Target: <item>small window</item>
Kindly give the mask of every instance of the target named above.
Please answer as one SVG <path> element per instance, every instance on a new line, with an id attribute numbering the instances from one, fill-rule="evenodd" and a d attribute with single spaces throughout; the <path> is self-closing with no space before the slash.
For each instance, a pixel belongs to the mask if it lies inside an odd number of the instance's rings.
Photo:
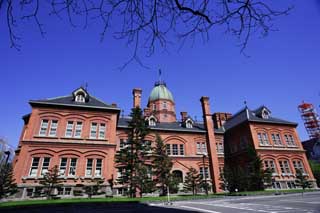
<path id="1" fill-rule="evenodd" d="M 77 102 L 84 103 L 85 102 L 85 98 L 83 94 L 77 94 L 75 100 Z"/>
<path id="2" fill-rule="evenodd" d="M 186 124 L 186 128 L 193 128 L 192 122 L 191 121 L 187 121 Z"/>
<path id="3" fill-rule="evenodd" d="M 171 155 L 171 145 L 170 144 L 166 144 L 166 149 L 167 155 Z"/>
<path id="4" fill-rule="evenodd" d="M 152 110 L 155 111 L 156 111 L 156 104 L 152 104 Z"/>
<path id="5" fill-rule="evenodd" d="M 30 171 L 29 176 L 36 177 L 38 172 L 38 168 L 40 159 L 39 157 L 34 157 L 32 161 L 32 163 Z"/>
<path id="6" fill-rule="evenodd" d="M 93 164 L 93 159 L 87 159 L 87 163 L 85 176 L 92 176 Z"/>
<path id="7" fill-rule="evenodd" d="M 49 157 L 45 157 L 43 160 L 42 166 L 41 173 L 42 176 L 46 174 L 48 171 L 50 162 L 50 158 Z"/>
<path id="8" fill-rule="evenodd" d="M 72 137 L 73 133 L 73 126 L 74 122 L 72 121 L 68 121 L 67 123 L 65 136 L 68 137 Z"/>
<path id="9" fill-rule="evenodd" d="M 197 151 L 198 154 L 202 152 L 201 149 L 201 143 L 199 142 L 198 141 L 196 145 Z"/>
<path id="10" fill-rule="evenodd" d="M 96 138 L 97 136 L 97 123 L 93 123 L 91 124 L 90 133 L 90 138 Z"/>
<path id="11" fill-rule="evenodd" d="M 81 137 L 82 131 L 82 122 L 77 122 L 76 124 L 75 133 L 74 137 L 79 138 Z"/>
<path id="12" fill-rule="evenodd" d="M 165 100 L 163 103 L 163 108 L 166 109 L 167 109 L 167 102 Z"/>
<path id="13" fill-rule="evenodd" d="M 43 120 L 42 120 L 39 133 L 40 136 L 46 136 L 47 134 L 48 125 L 48 121 L 49 120 L 45 119 Z"/>
<path id="14" fill-rule="evenodd" d="M 178 144 L 172 144 L 172 155 L 178 155 Z"/>
<path id="15" fill-rule="evenodd" d="M 264 119 L 268 119 L 269 117 L 269 112 L 267 110 L 263 110 L 262 115 L 263 120 Z"/>
<path id="16" fill-rule="evenodd" d="M 51 122 L 50 133 L 49 131 L 49 136 L 56 136 L 57 132 L 58 121 L 56 120 L 52 120 Z"/>
<path id="17" fill-rule="evenodd" d="M 99 127 L 99 139 L 105 139 L 105 137 L 106 125 L 103 123 L 101 123 Z"/>
<path id="18" fill-rule="evenodd" d="M 71 176 L 75 176 L 76 174 L 77 159 L 75 158 L 71 158 L 69 170 L 69 174 L 67 175 Z"/>
<path id="19" fill-rule="evenodd" d="M 102 173 L 102 159 L 96 159 L 96 165 L 95 172 L 95 176 L 100 177 L 101 177 Z"/>
<path id="20" fill-rule="evenodd" d="M 179 149 L 180 147 L 179 153 L 180 151 L 180 155 L 184 155 L 184 145 L 182 144 L 178 145 L 180 146 Z"/>
<path id="21" fill-rule="evenodd" d="M 156 120 L 154 118 L 150 118 L 149 121 L 149 126 L 156 126 Z"/>
<path id="22" fill-rule="evenodd" d="M 67 160 L 67 158 L 61 158 L 59 172 L 60 176 L 65 176 L 66 174 Z"/>
<path id="23" fill-rule="evenodd" d="M 208 179 L 209 177 L 209 172 L 208 167 L 200 167 L 200 171 L 199 172 L 202 179 L 206 179 L 204 178 Z"/>

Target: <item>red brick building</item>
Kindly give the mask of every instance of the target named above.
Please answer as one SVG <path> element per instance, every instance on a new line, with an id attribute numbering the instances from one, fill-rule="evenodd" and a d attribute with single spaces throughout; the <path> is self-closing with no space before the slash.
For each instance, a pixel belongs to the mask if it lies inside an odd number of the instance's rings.
<path id="1" fill-rule="evenodd" d="M 32 108 L 31 113 L 23 117 L 24 124 L 14 162 L 14 172 L 17 183 L 21 190 L 17 197 L 31 197 L 40 185 L 41 176 L 50 168 L 55 165 L 59 166 L 63 186 L 56 192 L 62 196 L 71 196 L 77 184 L 88 184 L 93 180 L 100 180 L 104 182 L 106 192 L 111 193 L 108 180 L 112 179 L 116 180 L 119 174 L 114 165 L 114 158 L 116 151 L 122 147 L 128 138 L 128 122 L 131 118 L 119 116 L 121 109 L 114 104 L 109 105 L 91 95 L 83 88 L 78 88 L 71 95 L 43 100 L 34 100 L 29 102 Z M 264 107 L 252 112 L 247 108 L 233 116 L 229 113 L 217 113 L 211 114 L 208 97 L 202 97 L 200 101 L 202 107 L 204 122 L 194 121 L 185 111 L 180 113 L 181 117 L 177 120 L 173 96 L 166 86 L 164 82 L 157 82 L 150 95 L 146 107 L 141 106 L 142 90 L 138 89 L 133 89 L 133 107 L 139 106 L 144 109 L 145 118 L 152 132 L 145 138 L 152 145 L 155 140 L 155 133 L 159 134 L 167 145 L 167 152 L 171 157 L 174 163 L 172 171 L 181 179 L 181 185 L 189 168 L 194 167 L 213 184 L 214 192 L 220 192 L 219 183 L 219 177 L 224 165 L 224 144 L 233 147 L 232 157 L 237 155 L 241 150 L 242 143 L 252 143 L 264 161 L 266 167 L 274 168 L 277 182 L 281 188 L 290 187 L 289 182 L 293 180 L 294 168 L 303 167 L 304 171 L 310 178 L 314 179 L 296 131 L 296 124 L 271 117 L 268 109 Z M 115 194 L 122 194 L 124 189 L 119 184 L 115 184 Z"/>

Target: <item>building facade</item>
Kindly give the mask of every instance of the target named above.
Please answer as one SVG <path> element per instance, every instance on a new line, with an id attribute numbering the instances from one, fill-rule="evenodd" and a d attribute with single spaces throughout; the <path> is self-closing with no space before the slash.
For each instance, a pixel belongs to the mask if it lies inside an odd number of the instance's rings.
<path id="1" fill-rule="evenodd" d="M 55 165 L 59 167 L 63 187 L 58 189 L 57 194 L 63 196 L 72 196 L 75 189 L 78 185 L 90 184 L 95 180 L 100 180 L 103 184 L 107 193 L 111 193 L 110 180 L 114 180 L 114 194 L 123 194 L 126 189 L 115 181 L 120 174 L 115 167 L 114 158 L 117 151 L 123 147 L 128 139 L 130 117 L 120 116 L 121 109 L 115 104 L 107 104 L 88 93 L 84 88 L 80 87 L 67 96 L 41 100 L 33 100 L 29 102 L 32 108 L 31 113 L 23 117 L 24 123 L 14 162 L 14 174 L 20 190 L 18 197 L 32 197 L 41 186 L 39 182 L 48 169 Z M 142 89 L 133 89 L 133 107 L 139 107 L 143 109 L 145 118 L 150 128 L 150 134 L 144 139 L 152 145 L 155 140 L 155 133 L 159 134 L 165 143 L 168 155 L 172 158 L 173 164 L 172 172 L 180 179 L 181 186 L 190 167 L 196 168 L 204 178 L 211 182 L 214 193 L 223 191 L 219 186 L 219 178 L 224 166 L 224 146 L 232 147 L 231 157 L 241 156 L 241 148 L 244 143 L 253 145 L 264 162 L 264 167 L 274 169 L 275 187 L 287 189 L 295 186 L 291 184 L 294 178 L 295 168 L 302 168 L 310 180 L 314 179 L 296 130 L 297 124 L 272 117 L 269 110 L 265 106 L 253 111 L 246 108 L 233 116 L 229 113 L 211 113 L 208 96 L 200 99 L 203 115 L 203 122 L 194 121 L 186 112 L 179 113 L 181 117 L 177 119 L 174 97 L 163 82 L 157 82 L 150 94 L 146 108 L 141 105 Z M 245 158 L 239 158 L 240 162 Z"/>

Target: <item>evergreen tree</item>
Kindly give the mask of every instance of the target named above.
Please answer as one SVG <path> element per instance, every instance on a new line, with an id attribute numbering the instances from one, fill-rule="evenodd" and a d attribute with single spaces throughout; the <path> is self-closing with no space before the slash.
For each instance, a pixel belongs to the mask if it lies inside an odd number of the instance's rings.
<path id="1" fill-rule="evenodd" d="M 272 175 L 273 171 L 270 169 L 268 168 L 264 170 L 263 173 L 263 179 L 264 187 L 265 189 L 272 186 Z"/>
<path id="2" fill-rule="evenodd" d="M 92 198 L 93 195 L 97 195 L 101 193 L 99 192 L 102 186 L 100 185 L 104 182 L 100 180 L 94 180 L 88 185 L 83 186 L 84 191 L 88 196 L 88 198 Z"/>
<path id="3" fill-rule="evenodd" d="M 311 161 L 310 159 L 309 163 L 314 176 L 316 180 L 316 182 L 319 188 L 320 186 L 320 163 L 315 161 Z"/>
<path id="4" fill-rule="evenodd" d="M 55 166 L 48 170 L 49 171 L 45 174 L 44 174 L 43 178 L 40 182 L 40 184 L 44 186 L 45 190 L 44 192 L 48 200 L 54 197 L 53 190 L 58 187 L 61 186 L 61 182 L 62 182 L 59 178 L 59 170 L 58 165 L 55 165 Z"/>
<path id="5" fill-rule="evenodd" d="M 264 172 L 262 164 L 262 161 L 258 155 L 255 150 L 252 146 L 249 146 L 247 150 L 248 162 L 248 186 L 247 190 L 252 191 L 264 190 L 264 186 L 263 182 L 264 178 Z"/>
<path id="6" fill-rule="evenodd" d="M 156 179 L 157 184 L 159 184 L 160 192 L 160 196 L 162 196 L 166 195 L 168 185 L 169 187 L 173 187 L 178 184 L 174 184 L 174 177 L 171 177 L 170 171 L 171 171 L 173 165 L 172 161 L 168 155 L 167 154 L 166 150 L 166 146 L 160 136 L 157 133 L 156 138 L 156 142 L 155 146 L 153 150 L 154 156 L 153 162 L 154 170 L 154 175 Z"/>
<path id="7" fill-rule="evenodd" d="M 137 188 L 146 188 L 138 185 L 141 181 L 139 182 L 138 172 L 142 167 L 145 163 L 145 159 L 147 158 L 148 152 L 147 148 L 144 143 L 145 143 L 144 138 L 149 132 L 148 127 L 144 119 L 142 110 L 138 107 L 132 109 L 130 116 L 131 116 L 131 120 L 129 124 L 130 131 L 128 135 L 128 139 L 127 143 L 125 147 L 118 151 L 115 158 L 116 166 L 121 173 L 121 177 L 118 178 L 117 181 L 124 186 L 129 188 L 128 196 L 135 197 Z"/>
<path id="8" fill-rule="evenodd" d="M 187 191 L 192 191 L 193 195 L 195 195 L 197 194 L 197 190 L 201 182 L 201 178 L 198 172 L 195 168 L 191 167 L 187 173 L 186 176 L 184 184 L 184 190 Z"/>
<path id="9" fill-rule="evenodd" d="M 17 184 L 16 186 L 15 180 L 13 176 L 13 169 L 11 164 L 1 164 L 0 167 L 0 199 L 10 196 L 14 194 L 18 191 L 17 188 Z"/>
<path id="10" fill-rule="evenodd" d="M 154 191 L 155 191 L 155 183 L 152 179 L 152 167 L 144 164 L 140 164 L 142 165 L 138 165 L 138 168 L 136 174 L 137 174 L 134 178 L 134 183 L 139 191 L 140 198 L 142 195 L 144 193 L 150 193 Z"/>
<path id="11" fill-rule="evenodd" d="M 303 191 L 307 188 L 311 188 L 311 186 L 312 186 L 310 181 L 309 181 L 307 176 L 303 175 L 303 173 L 300 169 L 296 169 L 296 177 L 295 184 L 303 189 Z"/>

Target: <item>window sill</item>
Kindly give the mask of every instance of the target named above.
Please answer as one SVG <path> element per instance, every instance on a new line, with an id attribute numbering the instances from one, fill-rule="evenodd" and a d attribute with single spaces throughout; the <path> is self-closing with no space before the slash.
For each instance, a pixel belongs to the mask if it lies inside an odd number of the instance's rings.
<path id="1" fill-rule="evenodd" d="M 61 137 L 61 139 L 72 140 L 84 140 L 84 138 L 78 137 L 69 137 L 63 136 L 65 137 Z"/>
<path id="2" fill-rule="evenodd" d="M 259 144 L 260 147 L 272 147 L 272 145 L 265 145 Z"/>
<path id="3" fill-rule="evenodd" d="M 298 148 L 298 146 L 296 145 L 287 145 L 287 148 Z"/>
<path id="4" fill-rule="evenodd" d="M 103 141 L 107 142 L 108 140 L 109 139 L 105 139 L 93 138 L 87 138 L 87 140 L 92 141 Z"/>

